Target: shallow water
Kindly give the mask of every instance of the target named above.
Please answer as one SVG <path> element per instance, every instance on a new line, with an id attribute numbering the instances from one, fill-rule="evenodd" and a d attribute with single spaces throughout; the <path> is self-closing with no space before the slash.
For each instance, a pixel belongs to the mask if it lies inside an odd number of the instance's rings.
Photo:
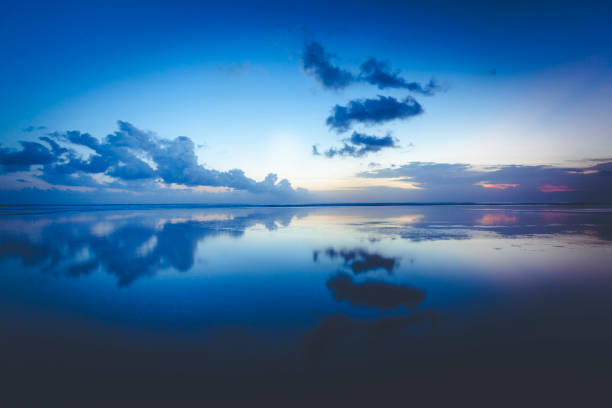
<path id="1" fill-rule="evenodd" d="M 386 398 L 455 398 L 459 393 L 501 396 L 510 389 L 548 399 L 571 394 L 582 402 L 604 390 L 610 377 L 612 329 L 612 209 L 604 207 L 540 206 L 394 206 L 372 207 L 218 208 L 149 206 L 52 207 L 5 207 L 0 210 L 0 356 L 3 362 L 3 383 L 11 396 L 23 401 L 110 403 L 118 400 L 165 404 L 216 399 L 284 398 L 320 403 L 327 398 L 379 402 Z"/>

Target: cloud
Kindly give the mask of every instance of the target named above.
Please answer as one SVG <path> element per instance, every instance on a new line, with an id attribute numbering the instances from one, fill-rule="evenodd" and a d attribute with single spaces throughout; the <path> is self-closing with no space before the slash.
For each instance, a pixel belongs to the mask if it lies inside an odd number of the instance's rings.
<path id="1" fill-rule="evenodd" d="M 0 147 L 0 172 L 5 173 L 27 170 L 33 165 L 42 165 L 52 163 L 57 160 L 56 156 L 45 146 L 36 142 L 20 141 L 22 148 L 21 150 L 10 149 Z"/>
<path id="2" fill-rule="evenodd" d="M 407 97 L 403 100 L 398 100 L 393 97 L 383 96 L 379 95 L 377 99 L 359 99 L 351 101 L 345 106 L 336 105 L 332 110 L 331 115 L 327 118 L 326 122 L 329 127 L 341 133 L 349 130 L 354 123 L 360 123 L 372 125 L 379 124 L 398 119 L 405 119 L 422 114 L 423 110 L 422 106 L 412 97 Z"/>
<path id="3" fill-rule="evenodd" d="M 362 157 L 365 154 L 360 152 L 357 148 L 351 145 L 345 143 L 342 148 L 338 149 L 333 147 L 324 152 L 324 155 L 329 158 L 332 158 L 337 155 L 342 156 Z"/>
<path id="4" fill-rule="evenodd" d="M 386 148 L 393 148 L 397 147 L 395 140 L 389 134 L 383 137 L 378 137 L 356 132 L 353 132 L 350 138 L 345 139 L 343 147 L 339 149 L 333 147 L 324 152 L 324 155 L 329 158 L 336 156 L 341 156 L 362 157 L 369 153 L 374 153 Z M 313 146 L 313 155 L 320 155 L 316 146 Z"/>
<path id="5" fill-rule="evenodd" d="M 302 63 L 304 71 L 317 79 L 324 88 L 337 90 L 345 88 L 354 82 L 354 76 L 349 72 L 333 65 L 331 61 L 334 56 L 326 52 L 322 45 L 316 42 L 312 42 L 305 45 L 302 56 Z"/>
<path id="6" fill-rule="evenodd" d="M 454 201 L 480 201 L 488 199 L 495 201 L 548 201 L 552 199 L 558 201 L 581 201 L 600 202 L 612 200 L 612 162 L 579 168 L 569 167 L 514 165 L 492 166 L 481 168 L 462 163 L 440 163 L 412 162 L 401 166 L 370 170 L 357 174 L 361 177 L 388 179 L 407 183 L 420 189 L 420 196 L 435 200 Z"/>
<path id="7" fill-rule="evenodd" d="M 317 41 L 305 44 L 302 56 L 302 63 L 305 72 L 313 76 L 322 84 L 324 88 L 337 90 L 345 88 L 356 82 L 363 82 L 377 86 L 380 90 L 389 88 L 402 89 L 425 95 L 432 95 L 442 88 L 432 78 L 426 85 L 416 82 L 410 82 L 400 76 L 400 71 L 392 69 L 388 63 L 380 61 L 374 58 L 370 58 L 361 64 L 359 76 L 355 76 L 350 72 L 332 64 L 332 56 Z M 400 100 L 393 97 L 379 95 L 377 99 L 358 99 L 349 101 L 346 106 L 335 105 L 325 123 L 331 128 L 340 133 L 348 131 L 354 123 L 361 123 L 369 125 L 381 124 L 396 119 L 404 119 L 422 114 L 424 109 L 414 98 L 410 97 Z M 345 156 L 360 157 L 371 151 L 377 151 L 384 146 L 378 148 L 371 144 L 363 143 L 361 147 L 356 147 L 357 143 L 346 143 L 340 148 L 331 148 L 324 153 L 326 157 Z M 318 148 L 314 145 L 312 151 L 313 155 L 320 155 Z"/>
<path id="8" fill-rule="evenodd" d="M 81 131 L 70 131 L 63 133 L 53 133 L 40 139 L 48 144 L 52 150 L 41 144 L 34 142 L 21 142 L 23 150 L 0 149 L 0 165 L 3 173 L 27 170 L 34 165 L 42 165 L 42 174 L 39 178 L 53 185 L 71 185 L 95 187 L 109 186 L 109 184 L 100 183 L 94 176 L 105 176 L 113 180 L 110 186 L 131 189 L 139 189 L 147 184 L 151 186 L 158 182 L 193 187 L 224 187 L 256 193 L 291 194 L 295 191 L 287 179 L 279 180 L 277 174 L 269 173 L 263 181 L 256 181 L 248 177 L 239 169 L 224 171 L 209 169 L 198 163 L 193 141 L 184 135 L 171 139 L 161 138 L 150 132 L 140 130 L 128 122 L 118 121 L 119 129 L 101 140 Z M 85 148 L 91 152 L 86 158 L 72 146 L 79 146 L 81 151 Z"/>
<path id="9" fill-rule="evenodd" d="M 324 47 L 318 42 L 311 42 L 305 44 L 302 54 L 302 65 L 305 72 L 313 76 L 324 88 L 337 90 L 345 88 L 357 82 L 364 82 L 376 86 L 381 90 L 389 88 L 403 89 L 425 95 L 432 95 L 441 89 L 438 83 L 432 79 L 425 85 L 415 82 L 408 81 L 400 76 L 400 71 L 392 69 L 389 64 L 372 57 L 361 63 L 359 75 L 355 76 L 349 71 L 333 65 L 332 60 L 334 56 L 326 51 Z"/>
<path id="10" fill-rule="evenodd" d="M 60 146 L 56 141 L 46 136 L 39 137 L 39 139 L 43 141 L 44 141 L 50 145 L 53 153 L 56 157 L 58 157 L 65 153 L 68 153 L 69 150 L 65 148 Z"/>
<path id="11" fill-rule="evenodd" d="M 496 184 L 483 181 L 475 184 L 482 186 L 484 188 L 492 188 L 497 189 L 504 190 L 512 188 L 515 188 L 519 186 L 519 184 L 514 184 L 506 183 Z"/>
<path id="12" fill-rule="evenodd" d="M 393 88 L 407 89 L 407 90 L 425 95 L 432 95 L 441 89 L 439 85 L 432 79 L 425 86 L 417 82 L 409 82 L 400 76 L 399 71 L 393 71 L 387 63 L 379 61 L 374 58 L 370 58 L 361 65 L 361 72 L 358 79 L 376 86 L 380 89 Z"/>

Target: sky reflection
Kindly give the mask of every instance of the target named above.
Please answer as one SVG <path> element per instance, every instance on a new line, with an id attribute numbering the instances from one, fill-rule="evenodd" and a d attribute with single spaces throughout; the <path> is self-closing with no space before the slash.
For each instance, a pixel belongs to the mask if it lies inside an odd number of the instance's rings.
<path id="1" fill-rule="evenodd" d="M 134 363 L 137 349 L 164 353 L 189 352 L 202 366 L 184 375 L 193 380 L 209 374 L 216 377 L 220 387 L 242 381 L 232 376 L 233 370 L 249 373 L 266 360 L 269 380 L 286 374 L 284 381 L 318 381 L 340 375 L 347 381 L 367 367 L 367 375 L 377 375 L 381 384 L 393 378 L 411 378 L 414 366 L 435 372 L 448 369 L 447 357 L 466 379 L 480 374 L 470 367 L 497 363 L 509 370 L 522 370 L 528 362 L 537 372 L 555 376 L 547 361 L 553 360 L 571 369 L 592 372 L 611 360 L 607 345 L 612 337 L 609 264 L 612 259 L 612 211 L 606 208 L 527 206 L 418 206 L 410 207 L 214 208 L 105 208 L 2 214 L 0 221 L 0 320 L 4 329 L 2 355 L 11 368 L 69 380 L 78 365 L 80 344 L 97 348 L 117 369 Z M 167 370 L 178 369 L 175 361 L 153 356 L 153 360 Z M 40 368 L 41 361 L 53 362 L 56 354 L 64 363 Z M 246 373 L 244 381 L 257 381 Z M 145 378 L 151 375 L 132 368 Z M 180 359 L 183 368 L 191 365 Z"/>

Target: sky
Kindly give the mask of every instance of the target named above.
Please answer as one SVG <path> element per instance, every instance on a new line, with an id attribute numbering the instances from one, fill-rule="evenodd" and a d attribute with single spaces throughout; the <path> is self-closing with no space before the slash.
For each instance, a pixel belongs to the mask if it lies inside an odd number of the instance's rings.
<path id="1" fill-rule="evenodd" d="M 263 204 L 347 202 L 612 202 L 612 24 L 611 1 L 564 2 L 486 1 L 369 2 L 361 1 L 317 2 L 231 1 L 217 2 L 60 2 L 6 1 L 0 19 L 0 203 L 230 203 Z"/>

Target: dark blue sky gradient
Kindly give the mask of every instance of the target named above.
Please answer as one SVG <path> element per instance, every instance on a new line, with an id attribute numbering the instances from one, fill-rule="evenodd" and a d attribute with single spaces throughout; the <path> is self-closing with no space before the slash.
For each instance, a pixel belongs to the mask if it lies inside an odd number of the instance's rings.
<path id="1" fill-rule="evenodd" d="M 191 2 L 99 2 L 19 2 L 4 4 L 0 24 L 0 45 L 4 62 L 0 67 L 2 87 L 12 97 L 9 106 L 19 103 L 45 102 L 97 83 L 204 61 L 277 61 L 284 50 L 277 45 L 287 42 L 285 37 L 298 37 L 302 29 L 341 43 L 344 55 L 355 55 L 374 50 L 400 61 L 410 60 L 412 67 L 438 71 L 476 71 L 496 68 L 499 72 L 516 73 L 580 59 L 609 48 L 612 31 L 609 23 L 611 15 L 609 2 L 475 2 L 421 2 L 414 4 L 383 2 L 264 2 L 234 1 L 213 3 Z"/>

